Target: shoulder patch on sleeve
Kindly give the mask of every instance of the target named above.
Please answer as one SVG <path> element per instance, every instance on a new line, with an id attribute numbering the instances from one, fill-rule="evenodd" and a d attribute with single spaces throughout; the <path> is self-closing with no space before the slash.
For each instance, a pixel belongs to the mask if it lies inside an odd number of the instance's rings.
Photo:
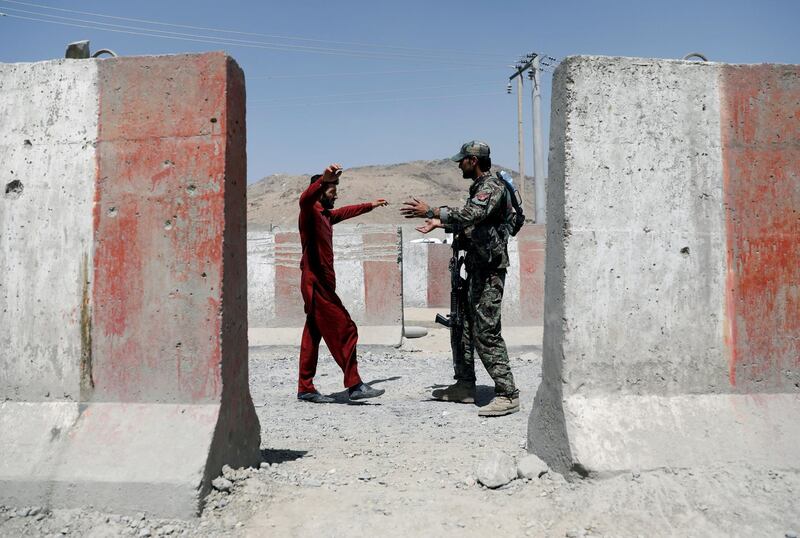
<path id="1" fill-rule="evenodd" d="M 470 199 L 470 203 L 477 205 L 482 207 L 488 205 L 490 197 L 490 194 L 485 192 L 478 192 Z"/>

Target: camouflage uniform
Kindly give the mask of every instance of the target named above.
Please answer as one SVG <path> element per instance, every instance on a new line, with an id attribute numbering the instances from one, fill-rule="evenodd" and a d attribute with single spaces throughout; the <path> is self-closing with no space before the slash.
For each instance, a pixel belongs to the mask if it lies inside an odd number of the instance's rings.
<path id="1" fill-rule="evenodd" d="M 464 314 L 463 351 L 463 362 L 454 365 L 456 380 L 471 383 L 475 383 L 474 352 L 478 353 L 487 371 L 495 383 L 495 394 L 515 398 L 518 394 L 510 368 L 506 346 L 501 334 L 501 309 L 506 270 L 509 264 L 507 245 L 509 234 L 506 224 L 511 202 L 503 182 L 489 173 L 485 173 L 474 181 L 470 188 L 469 199 L 462 209 L 440 207 L 441 220 L 447 231 L 460 234 L 459 239 L 466 253 L 465 266 L 467 272 L 466 301 Z"/>

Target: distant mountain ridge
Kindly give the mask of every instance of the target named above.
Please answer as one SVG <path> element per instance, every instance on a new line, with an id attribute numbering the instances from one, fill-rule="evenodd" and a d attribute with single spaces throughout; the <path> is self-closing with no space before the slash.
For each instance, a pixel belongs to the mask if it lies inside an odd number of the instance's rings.
<path id="1" fill-rule="evenodd" d="M 390 206 L 376 209 L 348 222 L 376 224 L 397 224 L 410 223 L 398 213 L 403 201 L 413 196 L 424 200 L 433 206 L 448 205 L 462 206 L 465 201 L 471 181 L 463 178 L 457 164 L 447 159 L 428 161 L 421 161 L 384 165 L 372 165 L 345 169 L 340 180 L 337 207 L 384 198 L 389 201 Z M 275 174 L 266 177 L 248 186 L 248 224 L 266 226 L 271 224 L 289 228 L 296 227 L 299 209 L 298 202 L 301 192 L 308 186 L 310 175 L 297 175 Z M 498 165 L 492 169 L 504 169 L 511 172 L 514 178 L 518 181 L 518 173 L 509 168 Z"/>

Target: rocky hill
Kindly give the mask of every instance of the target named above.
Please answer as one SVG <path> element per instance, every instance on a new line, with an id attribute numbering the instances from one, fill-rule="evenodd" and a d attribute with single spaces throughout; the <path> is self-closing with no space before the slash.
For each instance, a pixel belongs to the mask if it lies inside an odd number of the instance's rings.
<path id="1" fill-rule="evenodd" d="M 398 213 L 402 203 L 413 195 L 433 205 L 463 205 L 470 182 L 462 177 L 456 163 L 445 159 L 433 161 L 418 161 L 388 165 L 376 165 L 345 169 L 340 180 L 337 207 L 382 198 L 389 200 L 389 207 L 379 208 L 349 222 L 353 223 L 388 224 L 409 223 Z M 248 223 L 254 225 L 272 225 L 295 227 L 299 210 L 298 200 L 301 193 L 308 185 L 310 175 L 292 175 L 276 174 L 264 178 L 248 186 Z M 499 165 L 497 169 L 511 169 Z M 516 180 L 517 172 L 511 172 Z"/>

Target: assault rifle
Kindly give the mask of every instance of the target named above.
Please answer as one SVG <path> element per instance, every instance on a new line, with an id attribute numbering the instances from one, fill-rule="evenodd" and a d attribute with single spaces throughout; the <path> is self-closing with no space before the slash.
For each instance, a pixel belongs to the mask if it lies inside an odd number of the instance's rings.
<path id="1" fill-rule="evenodd" d="M 461 275 L 461 270 L 464 264 L 464 258 L 461 254 L 459 233 L 453 232 L 452 255 L 449 264 L 451 283 L 450 306 L 450 313 L 445 316 L 441 314 L 436 315 L 435 322 L 440 324 L 450 329 L 450 338 L 454 368 L 457 369 L 462 362 L 463 347 L 461 342 L 464 329 L 464 312 L 466 305 L 466 281 Z"/>

